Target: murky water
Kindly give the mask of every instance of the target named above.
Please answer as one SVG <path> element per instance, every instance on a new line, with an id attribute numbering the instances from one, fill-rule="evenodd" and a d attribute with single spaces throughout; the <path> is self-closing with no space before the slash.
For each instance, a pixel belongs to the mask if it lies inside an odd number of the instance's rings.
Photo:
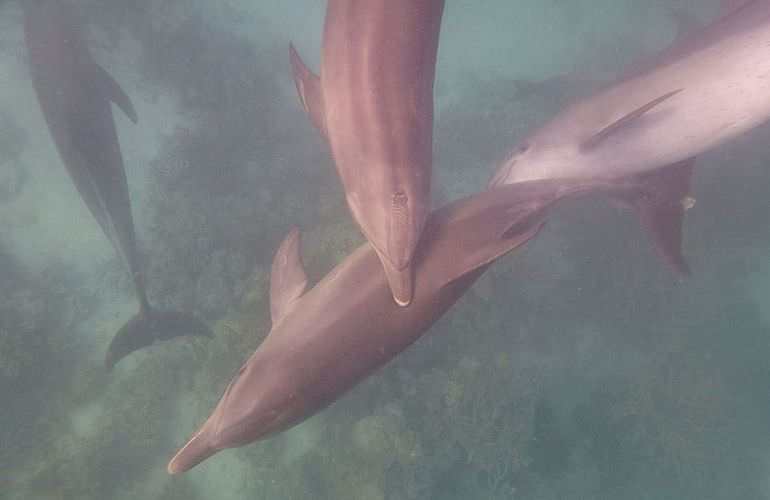
<path id="1" fill-rule="evenodd" d="M 149 299 L 156 307 L 190 310 L 212 327 L 214 338 L 180 337 L 135 351 L 106 374 L 103 357 L 112 337 L 138 308 L 130 276 L 71 182 L 41 114 L 30 77 L 20 1 L 0 1 L 0 471 L 0 498 L 17 499 L 515 499 L 762 499 L 770 497 L 770 270 L 766 257 L 770 252 L 770 147 L 767 124 L 698 158 L 691 193 L 698 203 L 686 213 L 684 247 L 693 274 L 682 280 L 672 274 L 652 252 L 636 214 L 604 198 L 575 202 L 557 209 L 540 236 L 495 264 L 457 304 L 411 348 L 318 415 L 276 437 L 219 453 L 183 475 L 168 477 L 165 463 L 209 415 L 225 386 L 270 330 L 268 279 L 272 257 L 284 234 L 295 225 L 303 230 L 302 254 L 312 285 L 364 240 L 351 218 L 328 151 L 302 110 L 291 79 L 287 47 L 292 40 L 312 67 L 318 67 L 325 2 L 302 0 L 275 2 L 229 0 L 224 2 L 79 0 L 72 5 L 87 21 L 89 51 L 129 95 L 139 118 L 136 126 L 114 108 Z M 720 1 L 583 0 L 568 2 L 446 0 L 435 87 L 434 207 L 479 191 L 508 151 L 544 120 L 670 43 L 680 32 L 708 24 Z"/>

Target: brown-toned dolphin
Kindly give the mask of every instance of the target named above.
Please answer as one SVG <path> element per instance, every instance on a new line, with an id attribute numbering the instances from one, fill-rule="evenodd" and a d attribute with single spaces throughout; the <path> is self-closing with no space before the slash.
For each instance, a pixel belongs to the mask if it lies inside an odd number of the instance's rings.
<path id="1" fill-rule="evenodd" d="M 409 307 L 399 307 L 391 299 L 387 281 L 374 249 L 367 243 L 345 259 L 312 289 L 304 293 L 307 279 L 300 260 L 298 230 L 293 230 L 287 235 L 276 254 L 271 272 L 270 295 L 273 326 L 271 332 L 230 383 L 212 414 L 197 432 L 168 464 L 169 474 L 182 473 L 220 450 L 242 445 L 287 429 L 319 411 L 413 343 L 451 306 L 494 261 L 532 238 L 542 227 L 544 219 L 558 203 L 566 199 L 605 191 L 622 192 L 630 201 L 643 194 L 646 186 L 628 183 L 620 189 L 615 183 L 547 180 L 505 186 L 486 190 L 430 213 L 414 259 L 415 282 L 413 302 Z"/>
<path id="2" fill-rule="evenodd" d="M 430 183 L 432 163 L 433 86 L 438 40 L 444 0 L 329 0 L 323 34 L 320 78 L 307 69 L 292 46 L 290 51 L 294 79 L 303 104 L 317 129 L 328 142 L 352 215 L 382 261 L 393 297 L 398 304 L 407 305 L 412 299 L 412 258 L 430 207 Z"/>
<path id="3" fill-rule="evenodd" d="M 770 119 L 770 0 L 730 0 L 722 7 L 714 23 L 677 41 L 655 58 L 613 85 L 568 107 L 543 125 L 517 147 L 495 173 L 490 186 L 547 178 L 619 179 L 637 175 L 661 176 L 659 185 L 668 192 L 659 191 L 651 197 L 652 207 L 644 200 L 639 201 L 648 231 L 657 249 L 676 268 L 686 271 L 687 265 L 681 250 L 681 226 L 683 211 L 691 202 L 686 198 L 691 170 L 695 155 L 737 136 Z"/>
<path id="4" fill-rule="evenodd" d="M 116 81 L 94 61 L 80 32 L 80 26 L 73 7 L 68 0 L 24 0 L 25 34 L 32 80 L 42 112 L 60 155 L 81 196 L 132 275 L 140 310 L 117 333 L 108 347 L 106 365 L 108 371 L 124 356 L 157 340 L 185 334 L 212 335 L 207 326 L 187 313 L 158 311 L 149 305 L 138 260 L 127 182 L 112 112 L 111 103 L 115 103 L 135 124 L 138 117 L 128 97 Z"/>

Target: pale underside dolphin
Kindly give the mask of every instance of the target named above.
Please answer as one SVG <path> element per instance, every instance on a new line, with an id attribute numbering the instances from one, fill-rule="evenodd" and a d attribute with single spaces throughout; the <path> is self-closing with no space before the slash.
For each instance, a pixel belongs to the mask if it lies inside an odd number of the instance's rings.
<path id="1" fill-rule="evenodd" d="M 395 302 L 406 306 L 412 298 L 412 257 L 430 208 L 430 184 L 432 163 L 433 87 L 437 49 L 444 0 L 329 0 L 323 34 L 320 77 L 308 70 L 292 46 L 290 51 L 294 79 L 303 104 L 318 131 L 328 142 L 353 218 L 381 258 Z"/>
<path id="2" fill-rule="evenodd" d="M 106 365 L 108 371 L 124 356 L 157 340 L 185 334 L 211 335 L 209 328 L 191 315 L 183 312 L 160 312 L 149 305 L 138 260 L 127 182 L 110 102 L 120 107 L 133 123 L 137 122 L 136 113 L 128 97 L 115 80 L 92 59 L 80 30 L 80 25 L 72 5 L 66 0 L 24 0 L 25 34 L 31 77 L 41 109 L 60 156 L 81 196 L 130 272 L 139 302 L 139 311 L 117 333 L 108 347 Z"/>
<path id="3" fill-rule="evenodd" d="M 173 474 L 184 472 L 220 450 L 245 444 L 285 430 L 316 413 L 393 358 L 416 340 L 461 297 L 479 276 L 496 260 L 531 239 L 541 229 L 545 217 L 563 200 L 605 192 L 632 200 L 645 194 L 646 186 L 635 181 L 622 184 L 594 181 L 546 180 L 505 186 L 486 190 L 432 212 L 429 216 L 414 258 L 415 283 L 413 300 L 409 307 L 400 307 L 392 301 L 384 272 L 372 247 L 367 243 L 345 259 L 312 289 L 303 294 L 308 281 L 300 260 L 298 229 L 289 232 L 276 254 L 271 271 L 270 298 L 273 326 L 271 332 L 230 383 L 214 411 L 198 431 L 168 464 L 168 473 Z"/>
<path id="4" fill-rule="evenodd" d="M 495 173 L 489 184 L 493 186 L 530 180 L 554 178 L 619 179 L 640 174 L 665 177 L 659 184 L 668 191 L 656 193 L 647 202 L 640 200 L 647 230 L 656 248 L 673 267 L 686 271 L 687 265 L 681 250 L 681 229 L 683 210 L 692 202 L 686 196 L 695 155 L 737 136 L 770 119 L 770 0 L 730 0 L 723 6 L 714 23 L 677 41 L 652 60 L 609 87 L 568 107 L 543 125 L 517 147 Z"/>

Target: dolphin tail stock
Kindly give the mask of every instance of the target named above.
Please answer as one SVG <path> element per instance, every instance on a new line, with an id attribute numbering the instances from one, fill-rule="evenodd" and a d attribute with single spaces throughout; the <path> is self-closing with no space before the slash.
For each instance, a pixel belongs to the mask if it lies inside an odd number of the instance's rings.
<path id="1" fill-rule="evenodd" d="M 158 340 L 165 340 L 184 335 L 197 335 L 209 337 L 213 337 L 213 333 L 208 325 L 191 314 L 183 311 L 162 311 L 145 304 L 139 310 L 116 334 L 108 347 L 105 360 L 106 371 L 111 372 L 116 363 L 129 354 Z"/>
<path id="2" fill-rule="evenodd" d="M 689 267 L 682 249 L 682 239 L 684 212 L 694 205 L 694 199 L 689 196 L 690 182 L 695 156 L 655 170 L 623 179 L 621 183 L 624 188 L 620 198 L 638 210 L 649 241 L 656 252 L 666 263 L 671 268 L 678 273 L 684 275 L 689 274 Z"/>

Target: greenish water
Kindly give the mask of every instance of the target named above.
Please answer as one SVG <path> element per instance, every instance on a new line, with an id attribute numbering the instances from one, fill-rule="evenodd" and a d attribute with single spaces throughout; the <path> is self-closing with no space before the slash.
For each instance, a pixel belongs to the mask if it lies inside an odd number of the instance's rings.
<path id="1" fill-rule="evenodd" d="M 138 126 L 116 114 L 150 298 L 161 307 L 191 309 L 213 327 L 214 339 L 180 338 L 135 352 L 106 375 L 102 360 L 111 337 L 137 309 L 129 276 L 70 181 L 42 119 L 29 78 L 20 4 L 0 1 L 0 441 L 1 499 L 654 499 L 770 499 L 770 266 L 768 129 L 766 125 L 699 158 L 691 191 L 698 205 L 687 213 L 684 245 L 693 273 L 682 282 L 653 256 L 635 214 L 600 199 L 570 204 L 555 214 L 542 234 L 497 264 L 417 344 L 321 413 L 277 437 L 220 453 L 180 477 L 167 477 L 166 462 L 209 414 L 230 379 L 269 332 L 268 274 L 273 253 L 285 232 L 295 224 L 303 229 L 303 257 L 313 283 L 363 241 L 350 217 L 327 150 L 304 115 L 291 82 L 286 47 L 291 39 L 317 68 L 325 3 L 310 0 L 225 2 L 81 0 L 75 4 L 88 14 L 91 51 L 129 93 L 140 117 Z M 719 1 L 582 0 L 569 2 L 447 0 L 436 79 L 434 202 L 437 206 L 479 190 L 511 147 L 560 108 L 672 41 L 680 24 L 695 26 L 709 21 Z"/>

